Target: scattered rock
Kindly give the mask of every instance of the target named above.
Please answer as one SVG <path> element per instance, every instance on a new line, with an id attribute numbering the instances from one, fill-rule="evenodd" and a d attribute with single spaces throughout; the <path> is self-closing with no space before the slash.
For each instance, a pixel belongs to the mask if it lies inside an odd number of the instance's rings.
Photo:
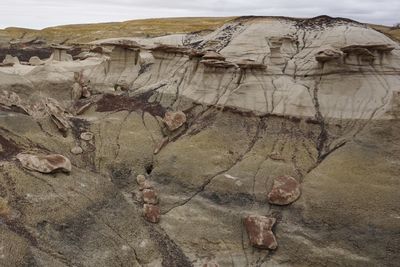
<path id="1" fill-rule="evenodd" d="M 6 55 L 5 59 L 3 60 L 3 64 L 11 64 L 15 65 L 16 64 L 20 64 L 20 62 L 18 58 L 19 57 L 14 56 L 16 57 L 10 55 Z"/>
<path id="2" fill-rule="evenodd" d="M 94 136 L 93 133 L 89 132 L 83 132 L 82 134 L 81 132 L 80 138 L 85 141 L 89 141 L 93 139 Z"/>
<path id="3" fill-rule="evenodd" d="M 29 59 L 29 63 L 30 65 L 35 66 L 44 65 L 45 63 L 45 61 L 41 60 L 38 56 L 34 56 Z"/>
<path id="4" fill-rule="evenodd" d="M 143 193 L 143 199 L 144 203 L 149 204 L 154 204 L 154 205 L 158 203 L 158 199 L 156 191 L 153 189 L 144 189 L 142 195 Z"/>
<path id="5" fill-rule="evenodd" d="M 150 181 L 146 180 L 141 184 L 139 186 L 139 190 L 141 191 L 145 189 L 152 189 L 153 187 L 152 183 Z"/>
<path id="6" fill-rule="evenodd" d="M 90 87 L 88 83 L 86 86 L 85 84 L 82 88 L 82 97 L 85 98 L 89 98 L 91 96 Z"/>
<path id="7" fill-rule="evenodd" d="M 143 208 L 144 214 L 144 218 L 148 221 L 152 223 L 158 223 L 160 220 L 160 208 L 156 205 L 148 204 L 144 204 Z"/>
<path id="8" fill-rule="evenodd" d="M 170 131 L 173 131 L 181 127 L 186 121 L 186 115 L 182 111 L 178 111 L 174 112 L 168 111 L 167 113 L 166 111 L 163 121 L 167 126 Z"/>
<path id="9" fill-rule="evenodd" d="M 157 145 L 153 153 L 156 154 L 158 154 L 161 150 L 169 141 L 169 137 L 164 137 Z"/>
<path id="10" fill-rule="evenodd" d="M 71 149 L 71 153 L 75 154 L 76 155 L 81 154 L 83 153 L 83 149 L 79 146 L 76 146 Z"/>
<path id="11" fill-rule="evenodd" d="M 58 154 L 44 155 L 37 155 L 21 153 L 16 156 L 21 163 L 23 167 L 30 170 L 37 171 L 43 173 L 52 173 L 57 171 L 61 171 L 69 173 L 72 169 L 71 163 L 69 159 L 63 156 Z"/>
<path id="12" fill-rule="evenodd" d="M 72 100 L 79 100 L 82 96 L 82 86 L 77 82 L 76 81 L 73 85 L 71 93 Z"/>
<path id="13" fill-rule="evenodd" d="M 146 178 L 145 176 L 140 174 L 141 175 L 137 175 L 136 180 L 136 181 L 138 185 L 142 185 L 146 182 Z"/>
<path id="14" fill-rule="evenodd" d="M 272 189 L 268 195 L 268 199 L 269 203 L 277 205 L 287 205 L 292 203 L 299 198 L 301 193 L 300 189 L 300 185 L 297 180 L 292 177 L 288 176 L 280 176 L 275 178 Z"/>
<path id="15" fill-rule="evenodd" d="M 55 100 L 50 98 L 46 98 L 45 103 L 46 111 L 50 117 L 53 122 L 57 127 L 63 134 L 67 133 L 67 132 L 70 127 L 70 125 L 68 120 L 65 115 L 67 113 L 63 107 Z"/>
<path id="16" fill-rule="evenodd" d="M 249 238 L 250 244 L 254 247 L 262 249 L 268 249 L 272 250 L 276 249 L 278 245 L 275 237 L 272 231 L 272 228 L 277 219 L 268 217 L 255 215 L 249 215 L 244 220 L 244 225 L 246 229 Z"/>

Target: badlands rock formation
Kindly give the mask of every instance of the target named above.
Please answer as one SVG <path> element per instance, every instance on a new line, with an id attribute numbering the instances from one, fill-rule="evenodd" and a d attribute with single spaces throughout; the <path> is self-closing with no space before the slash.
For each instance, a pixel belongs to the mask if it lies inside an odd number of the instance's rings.
<path id="1" fill-rule="evenodd" d="M 53 55 L 39 64 L 4 64 L 0 68 L 0 266 L 330 266 L 396 266 L 400 259 L 400 134 L 400 45 L 387 36 L 354 21 L 324 17 L 306 19 L 245 17 L 237 19 L 210 33 L 181 34 L 151 38 L 132 38 L 100 40 L 82 46 L 80 59 L 73 61 L 66 46 L 55 46 Z M 70 172 L 42 173 L 25 168 L 20 162 L 22 153 L 43 160 L 56 153 L 71 162 Z"/>

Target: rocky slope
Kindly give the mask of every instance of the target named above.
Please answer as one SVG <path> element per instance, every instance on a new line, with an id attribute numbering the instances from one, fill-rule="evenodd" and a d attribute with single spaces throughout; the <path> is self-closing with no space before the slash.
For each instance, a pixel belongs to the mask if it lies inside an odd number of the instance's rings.
<path id="1" fill-rule="evenodd" d="M 393 266 L 400 261 L 400 197 L 399 190 L 400 156 L 400 46 L 388 37 L 362 24 L 344 19 L 335 19 L 326 16 L 309 19 L 243 17 L 236 19 L 208 34 L 178 34 L 152 38 L 116 38 L 96 41 L 80 47 L 73 60 L 69 47 L 54 46 L 51 58 L 31 59 L 29 64 L 8 56 L 0 68 L 0 232 L 0 261 L 2 266 Z"/>

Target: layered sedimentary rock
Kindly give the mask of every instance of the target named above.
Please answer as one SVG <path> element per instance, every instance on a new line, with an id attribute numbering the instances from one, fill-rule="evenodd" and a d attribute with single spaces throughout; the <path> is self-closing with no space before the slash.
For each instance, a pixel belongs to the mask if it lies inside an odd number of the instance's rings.
<path id="1" fill-rule="evenodd" d="M 0 67 L 0 195 L 5 215 L 0 212 L 0 231 L 5 240 L 0 265 L 9 266 L 347 266 L 395 266 L 400 259 L 398 230 L 400 209 L 399 189 L 400 45 L 388 37 L 354 21 L 324 17 L 305 19 L 247 17 L 234 20 L 211 33 L 167 36 L 157 38 L 97 40 L 80 60 L 72 61 L 65 47 L 55 46 L 56 53 L 42 65 L 9 65 Z M 26 151 L 34 155 L 61 154 L 71 161 L 71 172 L 46 174 L 26 169 L 18 162 L 18 156 Z M 84 85 L 89 93 L 84 96 Z"/>

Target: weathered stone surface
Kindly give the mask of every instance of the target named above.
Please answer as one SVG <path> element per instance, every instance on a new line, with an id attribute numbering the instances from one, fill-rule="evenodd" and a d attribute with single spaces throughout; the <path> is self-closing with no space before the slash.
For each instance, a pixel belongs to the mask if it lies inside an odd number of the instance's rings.
<path id="1" fill-rule="evenodd" d="M 203 59 L 208 60 L 215 60 L 224 61 L 225 59 L 226 58 L 219 53 L 215 51 L 208 51 L 204 54 Z"/>
<path id="2" fill-rule="evenodd" d="M 176 130 L 182 126 L 186 121 L 186 114 L 181 111 L 171 112 L 173 111 L 167 111 L 163 120 L 166 125 L 170 131 L 172 131 Z"/>
<path id="3" fill-rule="evenodd" d="M 58 154 L 42 155 L 37 155 L 21 153 L 17 155 L 17 159 L 19 160 L 23 167 L 30 170 L 37 171 L 43 173 L 52 173 L 58 171 L 67 172 L 67 173 L 71 172 L 72 168 L 71 163 L 69 159 L 63 156 Z"/>
<path id="4" fill-rule="evenodd" d="M 248 235 L 251 245 L 257 248 L 264 249 L 268 249 L 272 250 L 276 249 L 278 245 L 275 237 L 272 231 L 272 228 L 276 221 L 276 219 L 263 216 L 253 215 L 249 215 L 244 220 L 244 226 Z"/>
<path id="5" fill-rule="evenodd" d="M 152 223 L 158 223 L 160 220 L 160 208 L 156 205 L 148 204 L 144 204 L 143 209 L 144 214 L 144 218 L 148 221 Z"/>
<path id="6" fill-rule="evenodd" d="M 300 185 L 295 178 L 285 175 L 287 176 L 279 176 L 274 179 L 273 186 L 271 190 L 268 194 L 268 199 L 269 203 L 277 205 L 287 205 L 292 203 L 297 200 L 300 196 L 301 192 Z"/>

